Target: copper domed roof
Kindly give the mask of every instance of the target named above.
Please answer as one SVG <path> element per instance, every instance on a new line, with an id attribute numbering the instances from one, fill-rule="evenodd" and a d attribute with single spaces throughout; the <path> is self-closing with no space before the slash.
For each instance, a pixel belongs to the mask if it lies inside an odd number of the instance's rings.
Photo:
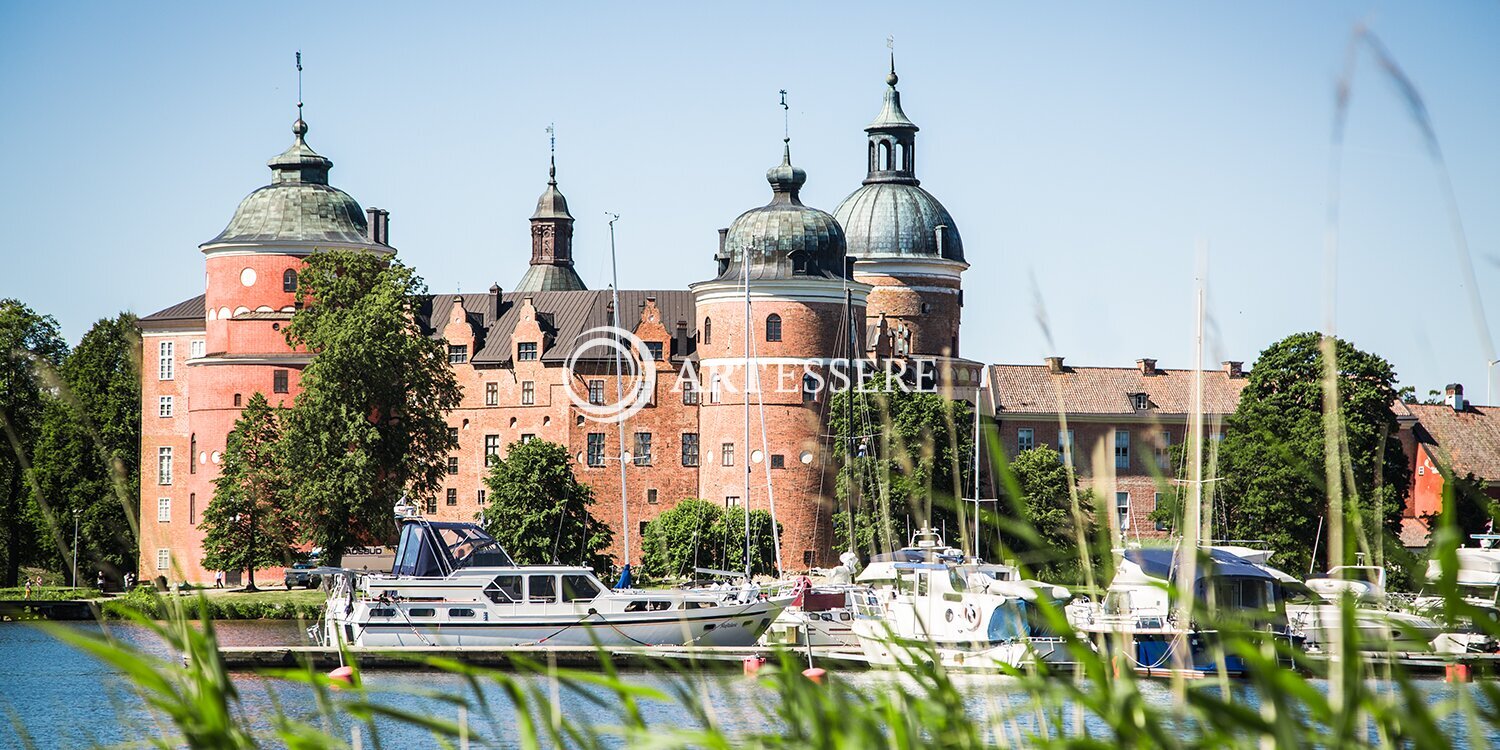
<path id="1" fill-rule="evenodd" d="M 748 262 L 748 273 L 751 280 L 802 277 L 844 278 L 846 273 L 845 266 L 846 243 L 843 229 L 833 216 L 824 211 L 803 205 L 798 192 L 807 179 L 805 171 L 791 164 L 788 144 L 781 164 L 767 171 L 767 179 L 773 190 L 772 201 L 764 206 L 747 211 L 736 218 L 727 231 L 719 257 L 719 279 L 737 279 L 743 275 L 742 262 Z"/>

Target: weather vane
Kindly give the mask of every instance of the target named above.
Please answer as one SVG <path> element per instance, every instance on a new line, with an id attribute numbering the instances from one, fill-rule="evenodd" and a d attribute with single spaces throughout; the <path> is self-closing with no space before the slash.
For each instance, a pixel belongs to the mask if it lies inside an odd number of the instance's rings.
<path id="1" fill-rule="evenodd" d="M 555 155 L 555 123 L 549 123 L 545 130 L 549 137 L 551 154 Z"/>
<path id="2" fill-rule="evenodd" d="M 302 62 L 302 56 L 300 50 L 296 52 L 296 65 L 298 85 L 298 99 L 297 103 L 298 113 L 298 119 L 302 119 L 303 109 L 302 82 L 302 73 L 303 69 Z"/>
<path id="3" fill-rule="evenodd" d="M 779 89 L 780 99 L 780 105 L 784 111 L 784 141 L 789 141 L 789 107 L 787 101 L 787 90 Z"/>

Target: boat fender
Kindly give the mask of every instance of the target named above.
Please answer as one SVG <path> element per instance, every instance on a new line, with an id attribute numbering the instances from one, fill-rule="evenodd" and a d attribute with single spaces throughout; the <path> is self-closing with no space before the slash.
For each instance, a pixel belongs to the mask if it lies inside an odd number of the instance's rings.
<path id="1" fill-rule="evenodd" d="M 587 616 L 592 617 L 598 615 L 597 609 L 590 607 L 587 611 Z"/>
<path id="2" fill-rule="evenodd" d="M 823 685 L 827 677 L 827 672 L 823 668 L 811 667 L 802 672 L 803 676 L 813 683 L 819 685 Z"/>
<path id="3" fill-rule="evenodd" d="M 757 655 L 755 656 L 747 657 L 742 661 L 743 675 L 752 677 L 757 675 L 766 662 L 765 657 Z"/>
<path id="4" fill-rule="evenodd" d="M 336 686 L 341 683 L 345 685 L 353 686 L 355 683 L 355 673 L 353 668 L 349 666 L 342 666 L 328 672 L 327 676 Z"/>

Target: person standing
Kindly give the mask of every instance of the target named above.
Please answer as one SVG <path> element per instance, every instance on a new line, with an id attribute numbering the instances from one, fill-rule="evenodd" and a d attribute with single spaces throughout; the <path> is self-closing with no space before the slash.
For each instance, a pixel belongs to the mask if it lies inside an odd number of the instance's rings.
<path id="1" fill-rule="evenodd" d="M 102 570 L 97 572 L 96 583 L 97 587 L 100 593 L 104 593 L 105 585 L 105 577 Z"/>
<path id="2" fill-rule="evenodd" d="M 24 598 L 29 601 L 32 597 L 32 590 L 33 584 L 32 580 L 29 576 L 25 582 L 25 591 Z"/>

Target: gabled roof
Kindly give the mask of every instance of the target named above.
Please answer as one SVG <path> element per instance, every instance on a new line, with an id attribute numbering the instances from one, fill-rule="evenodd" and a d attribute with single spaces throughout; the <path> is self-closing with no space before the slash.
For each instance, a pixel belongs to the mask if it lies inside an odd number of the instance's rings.
<path id="1" fill-rule="evenodd" d="M 1047 365 L 999 365 L 990 366 L 992 390 L 996 397 L 996 412 L 1001 416 L 1009 414 L 1055 415 L 1058 411 L 1057 384 L 1061 385 L 1063 407 L 1068 414 L 1137 416 L 1143 414 L 1186 415 L 1192 412 L 1193 371 L 1157 369 L 1153 375 L 1146 375 L 1138 368 L 1098 367 L 1065 367 L 1061 374 L 1053 374 Z M 1245 376 L 1231 377 L 1223 370 L 1205 370 L 1204 375 L 1204 411 L 1210 414 L 1227 414 L 1234 411 L 1247 381 Z M 1147 394 L 1150 409 L 1144 412 L 1135 409 L 1130 395 L 1139 393 Z"/>
<path id="2" fill-rule="evenodd" d="M 476 364 L 505 364 L 512 358 L 512 335 L 520 318 L 519 312 L 526 298 L 530 298 L 542 321 L 542 327 L 549 341 L 540 359 L 545 362 L 563 362 L 571 354 L 580 334 L 592 328 L 609 325 L 608 307 L 613 296 L 608 289 L 503 294 L 498 316 L 494 315 L 492 295 L 486 294 L 438 294 L 422 300 L 418 312 L 418 322 L 429 336 L 441 336 L 441 331 L 434 328 L 432 321 L 446 321 L 455 296 L 461 296 L 469 321 L 476 329 L 475 351 L 470 360 Z M 633 330 L 639 324 L 641 311 L 648 297 L 654 297 L 661 314 L 661 321 L 669 336 L 675 333 L 677 321 L 686 321 L 689 331 L 688 356 L 695 350 L 695 312 L 691 292 L 684 290 L 621 290 L 619 294 L 622 310 L 619 317 L 624 328 Z M 675 358 L 685 353 L 673 352 Z"/>
<path id="3" fill-rule="evenodd" d="M 1418 441 L 1436 449 L 1437 456 L 1448 463 L 1452 470 L 1459 475 L 1470 474 L 1495 482 L 1500 481 L 1500 408 L 1469 404 L 1460 412 L 1445 404 L 1407 404 L 1419 423 L 1415 433 Z"/>
<path id="4" fill-rule="evenodd" d="M 202 324 L 206 316 L 206 296 L 202 294 L 143 317 L 138 320 L 140 327 L 148 329 L 169 327 L 184 322 L 194 322 Z"/>

